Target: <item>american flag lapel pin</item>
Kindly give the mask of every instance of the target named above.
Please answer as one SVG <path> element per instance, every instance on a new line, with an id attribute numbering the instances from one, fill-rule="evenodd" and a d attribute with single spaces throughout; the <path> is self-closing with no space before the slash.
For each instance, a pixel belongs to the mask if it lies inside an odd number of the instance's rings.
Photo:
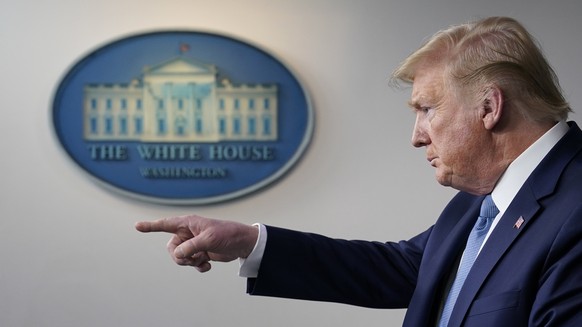
<path id="1" fill-rule="evenodd" d="M 523 217 L 521 216 L 520 216 L 515 223 L 513 227 L 516 229 L 519 229 L 525 221 Z"/>

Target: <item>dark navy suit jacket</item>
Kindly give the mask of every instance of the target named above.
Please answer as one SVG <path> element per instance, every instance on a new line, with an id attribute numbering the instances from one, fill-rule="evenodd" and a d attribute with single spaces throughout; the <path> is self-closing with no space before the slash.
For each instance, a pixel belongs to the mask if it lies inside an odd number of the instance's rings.
<path id="1" fill-rule="evenodd" d="M 529 177 L 508 208 L 482 250 L 467 278 L 451 317 L 449 326 L 517 327 L 522 326 L 582 326 L 582 132 L 575 123 L 570 123 L 569 131 L 550 152 Z M 410 240 L 388 243 L 331 239 L 320 235 L 268 227 L 268 238 L 258 277 L 247 280 L 249 294 L 343 303 L 374 308 L 408 308 L 403 326 L 434 326 L 445 288 L 463 250 L 469 233 L 477 217 L 482 197 L 460 192 L 450 202 L 432 227 Z M 524 222 L 517 228 L 516 223 L 521 217 Z"/>

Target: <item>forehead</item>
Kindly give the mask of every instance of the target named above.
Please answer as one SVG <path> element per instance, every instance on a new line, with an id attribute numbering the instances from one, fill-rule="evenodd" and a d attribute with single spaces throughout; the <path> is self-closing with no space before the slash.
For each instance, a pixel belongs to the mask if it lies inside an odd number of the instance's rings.
<path id="1" fill-rule="evenodd" d="M 409 104 L 411 107 L 416 108 L 421 106 L 434 105 L 443 99 L 444 95 L 444 73 L 442 67 L 431 67 L 425 66 L 418 69 L 413 81 L 411 97 Z"/>

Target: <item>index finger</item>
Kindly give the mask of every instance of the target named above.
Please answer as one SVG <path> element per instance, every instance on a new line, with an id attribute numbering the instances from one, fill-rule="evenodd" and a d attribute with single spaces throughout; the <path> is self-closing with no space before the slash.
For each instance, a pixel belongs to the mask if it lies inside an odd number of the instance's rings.
<path id="1" fill-rule="evenodd" d="M 165 218 L 152 221 L 141 221 L 136 223 L 135 226 L 136 230 L 144 233 L 153 232 L 162 232 L 175 233 L 178 228 L 178 223 L 176 219 Z"/>

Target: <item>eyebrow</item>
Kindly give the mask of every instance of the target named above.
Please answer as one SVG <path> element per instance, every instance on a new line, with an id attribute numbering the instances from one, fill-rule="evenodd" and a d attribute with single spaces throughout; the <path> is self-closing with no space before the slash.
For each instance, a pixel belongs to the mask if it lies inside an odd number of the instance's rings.
<path id="1" fill-rule="evenodd" d="M 420 92 L 415 94 L 411 94 L 411 96 L 407 103 L 409 107 L 419 109 L 417 108 L 423 107 L 423 103 L 429 103 L 434 101 L 431 101 L 432 97 L 424 92 Z"/>
<path id="2" fill-rule="evenodd" d="M 415 111 L 419 110 L 424 107 L 428 107 L 426 105 L 422 105 L 421 102 L 422 99 L 412 99 L 407 102 L 409 108 Z"/>
<path id="3" fill-rule="evenodd" d="M 414 100 L 409 100 L 407 103 L 408 106 L 412 109 L 416 109 L 420 107 L 420 103 L 419 105 L 418 101 Z"/>
<path id="4" fill-rule="evenodd" d="M 421 94 L 416 97 L 412 98 L 411 99 L 407 101 L 408 106 L 413 110 L 419 110 L 426 107 L 437 107 L 441 105 L 443 100 L 442 97 L 439 101 L 436 97 L 429 95 L 431 94 Z"/>

